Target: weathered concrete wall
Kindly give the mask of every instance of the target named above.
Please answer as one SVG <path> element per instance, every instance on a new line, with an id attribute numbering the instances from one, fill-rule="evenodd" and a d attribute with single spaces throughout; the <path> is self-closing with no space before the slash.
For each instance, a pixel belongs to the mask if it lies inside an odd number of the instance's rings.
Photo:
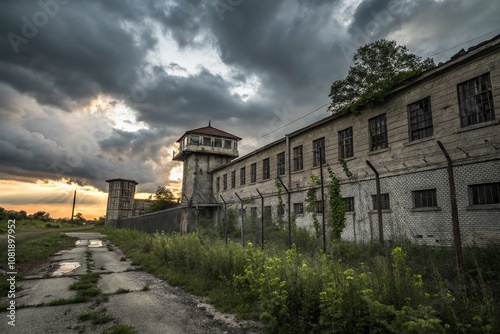
<path id="1" fill-rule="evenodd" d="M 130 180 L 114 179 L 116 180 L 109 180 L 109 185 L 107 205 L 106 216 L 106 225 L 112 224 L 111 222 L 119 219 L 132 217 L 133 213 L 133 208 L 136 184 L 136 181 Z"/>
<path id="2" fill-rule="evenodd" d="M 320 167 L 313 167 L 313 141 L 324 137 L 326 161 L 341 180 L 343 197 L 354 197 L 355 211 L 347 215 L 347 227 L 343 236 L 348 239 L 365 240 L 378 237 L 377 215 L 372 209 L 371 196 L 375 194 L 374 172 L 365 164 L 368 159 L 381 175 L 382 193 L 389 193 L 391 209 L 383 213 L 384 222 L 384 234 L 387 239 L 401 237 L 409 238 L 418 242 L 432 244 L 451 244 L 451 219 L 449 193 L 446 170 L 446 159 L 435 141 L 440 140 L 447 149 L 454 164 L 460 218 L 464 243 L 481 242 L 498 239 L 500 228 L 500 204 L 487 207 L 470 206 L 469 202 L 468 185 L 500 182 L 500 111 L 500 52 L 496 51 L 477 57 L 454 62 L 426 73 L 417 83 L 400 90 L 386 102 L 370 109 L 363 109 L 359 115 L 336 116 L 290 134 L 290 158 L 284 139 L 269 145 L 214 171 L 212 180 L 214 191 L 216 179 L 220 176 L 221 190 L 213 194 L 218 198 L 221 194 L 228 203 L 239 203 L 235 193 L 247 200 L 255 199 L 255 203 L 247 204 L 247 216 L 251 207 L 256 207 L 260 216 L 260 199 L 257 189 L 266 196 L 265 205 L 272 205 L 274 215 L 278 204 L 276 182 L 277 175 L 277 153 L 286 152 L 286 174 L 280 177 L 292 193 L 290 203 L 304 203 L 311 175 L 320 175 Z M 460 125 L 457 85 L 486 73 L 490 73 L 493 101 L 496 116 L 495 120 L 464 127 Z M 408 112 L 406 106 L 430 96 L 433 125 L 433 135 L 424 139 L 411 141 L 409 137 Z M 369 119 L 383 114 L 387 116 L 388 148 L 370 151 Z M 339 153 L 338 132 L 353 127 L 354 156 L 345 160 L 354 177 L 348 179 L 338 161 Z M 438 206 L 427 210 L 413 209 L 412 190 L 436 189 Z M 303 171 L 293 171 L 293 147 L 303 146 Z M 296 217 L 297 225 L 311 226 L 310 214 L 305 213 Z M 263 179 L 263 161 L 270 157 L 270 179 Z M 251 166 L 254 162 L 257 167 L 257 181 L 250 183 Z M 243 166 L 246 171 L 246 181 L 243 186 L 239 181 L 240 170 Z M 236 186 L 231 188 L 231 174 L 236 171 Z M 228 188 L 224 190 L 221 183 L 225 174 L 228 179 Z M 282 196 L 285 205 L 287 201 L 286 193 L 283 189 Z M 324 168 L 325 183 L 328 184 L 328 173 Z M 292 167 L 292 172 L 288 167 L 288 158 Z"/>

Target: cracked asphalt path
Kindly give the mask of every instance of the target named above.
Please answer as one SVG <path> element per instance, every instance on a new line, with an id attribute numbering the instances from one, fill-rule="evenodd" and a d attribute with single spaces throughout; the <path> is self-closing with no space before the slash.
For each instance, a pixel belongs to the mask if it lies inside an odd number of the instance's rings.
<path id="1" fill-rule="evenodd" d="M 16 305 L 23 307 L 16 310 L 16 327 L 8 325 L 5 311 L 1 314 L 3 319 L 0 323 L 0 333 L 71 333 L 100 333 L 117 324 L 133 326 L 138 333 L 159 334 L 180 334 L 184 333 L 195 334 L 217 333 L 252 334 L 260 333 L 256 323 L 236 320 L 232 315 L 219 313 L 210 305 L 201 303 L 197 298 L 147 273 L 132 265 L 130 260 L 115 246 L 108 247 L 103 235 L 96 233 L 66 233 L 79 239 L 73 249 L 56 253 L 45 268 L 17 283 Z M 97 286 L 103 293 L 109 296 L 109 301 L 97 300 L 86 302 L 56 306 L 44 305 L 54 300 L 74 298 L 76 291 L 70 290 L 69 286 L 88 272 L 101 273 Z M 94 325 L 89 321 L 79 321 L 80 315 L 86 312 L 105 313 L 114 319 L 107 323 Z"/>

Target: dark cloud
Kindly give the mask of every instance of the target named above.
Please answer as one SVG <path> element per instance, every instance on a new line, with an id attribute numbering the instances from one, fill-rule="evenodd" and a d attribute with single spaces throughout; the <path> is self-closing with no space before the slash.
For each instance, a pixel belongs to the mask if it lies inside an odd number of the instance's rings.
<path id="1" fill-rule="evenodd" d="M 253 140 L 329 102 L 327 97 L 331 83 L 345 76 L 354 49 L 369 41 L 392 37 L 425 57 L 491 31 L 498 27 L 499 2 L 485 0 L 465 1 L 415 1 L 363 0 L 359 2 L 323 0 L 238 1 L 210 0 L 135 1 L 131 0 L 75 1 L 64 4 L 54 1 L 2 0 L 0 7 L 0 178 L 22 180 L 67 177 L 105 190 L 105 179 L 117 177 L 132 178 L 141 183 L 140 191 L 154 191 L 158 185 L 176 183 L 168 180 L 168 174 L 176 165 L 169 160 L 167 148 L 188 129 L 206 125 L 210 119 L 213 125 L 244 138 L 241 154 L 326 115 L 324 109 L 257 142 Z M 140 130 L 129 131 L 119 128 L 110 109 L 120 110 L 124 103 L 136 113 L 136 118 L 121 120 L 128 125 L 145 124 Z M 107 105 L 89 112 L 88 105 L 99 96 L 107 97 Z M 255 83 L 253 93 L 237 90 Z M 192 60 L 180 59 L 175 55 L 180 51 Z M 458 50 L 452 50 L 438 57 L 447 57 Z"/>

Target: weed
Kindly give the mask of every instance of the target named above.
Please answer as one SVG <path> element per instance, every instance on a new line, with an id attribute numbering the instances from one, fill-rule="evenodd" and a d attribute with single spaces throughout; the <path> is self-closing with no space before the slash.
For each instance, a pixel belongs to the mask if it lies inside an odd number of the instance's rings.
<path id="1" fill-rule="evenodd" d="M 142 289 L 141 291 L 149 291 L 150 289 L 149 285 L 146 284 Z"/>
<path id="2" fill-rule="evenodd" d="M 118 324 L 104 331 L 103 334 L 138 334 L 134 327 L 128 325 L 122 324 Z"/>
<path id="3" fill-rule="evenodd" d="M 128 289 L 121 288 L 117 289 L 114 293 L 115 294 L 122 294 L 130 292 L 130 290 Z"/>
<path id="4" fill-rule="evenodd" d="M 126 261 L 127 260 L 126 257 L 122 257 L 121 256 L 120 261 Z"/>
<path id="5" fill-rule="evenodd" d="M 102 308 L 92 312 L 87 312 L 80 314 L 79 319 L 81 321 L 90 321 L 94 325 L 107 323 L 113 320 L 113 318 L 106 314 L 106 308 Z"/>

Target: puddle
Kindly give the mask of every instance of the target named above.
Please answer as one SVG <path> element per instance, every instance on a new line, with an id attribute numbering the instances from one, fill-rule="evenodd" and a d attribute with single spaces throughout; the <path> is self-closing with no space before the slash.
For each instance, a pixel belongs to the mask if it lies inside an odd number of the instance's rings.
<path id="1" fill-rule="evenodd" d="M 78 240 L 75 242 L 76 246 L 88 245 L 88 240 Z"/>
<path id="2" fill-rule="evenodd" d="M 88 247 L 90 248 L 94 248 L 103 247 L 103 244 L 101 240 L 88 240 Z"/>
<path id="3" fill-rule="evenodd" d="M 51 273 L 51 276 L 55 277 L 60 276 L 62 276 L 71 272 L 81 266 L 82 265 L 78 262 L 62 262 L 57 266 L 59 266 L 55 271 Z"/>

